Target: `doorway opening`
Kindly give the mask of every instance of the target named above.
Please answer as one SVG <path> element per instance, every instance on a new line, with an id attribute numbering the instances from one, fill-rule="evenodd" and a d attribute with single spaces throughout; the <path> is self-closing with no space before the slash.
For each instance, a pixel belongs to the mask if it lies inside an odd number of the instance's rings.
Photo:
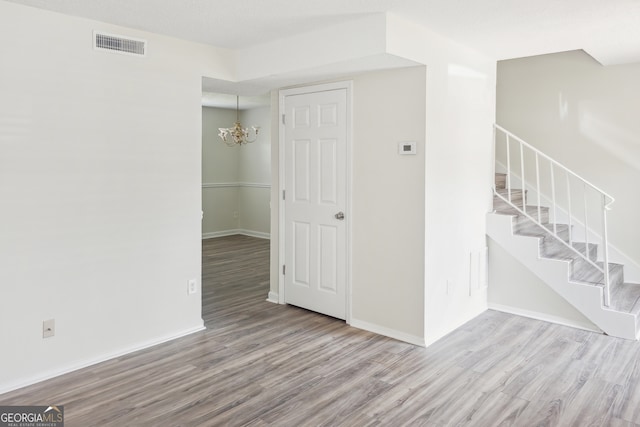
<path id="1" fill-rule="evenodd" d="M 271 176 L 271 117 L 270 94 L 249 97 L 241 96 L 237 100 L 236 95 L 203 91 L 202 102 L 202 299 L 204 324 L 215 320 L 215 314 L 224 311 L 219 304 L 237 304 L 235 297 L 240 292 L 251 293 L 262 287 L 267 286 L 258 300 L 262 301 L 269 290 L 269 263 Z M 260 127 L 258 138 L 250 144 L 229 146 L 218 136 L 219 128 L 231 128 L 238 118 L 244 127 Z M 219 297 L 227 291 L 229 299 Z"/>

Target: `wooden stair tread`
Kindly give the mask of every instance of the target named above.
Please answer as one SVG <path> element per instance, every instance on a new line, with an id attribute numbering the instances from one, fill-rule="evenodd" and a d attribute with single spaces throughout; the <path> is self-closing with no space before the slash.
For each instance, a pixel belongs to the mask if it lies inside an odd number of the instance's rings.
<path id="1" fill-rule="evenodd" d="M 515 208 L 508 206 L 510 207 L 501 207 L 495 210 L 496 213 L 506 215 L 513 215 L 515 216 L 523 214 Z M 538 210 L 538 206 L 526 205 L 526 213 L 537 219 Z M 549 208 L 545 207 L 541 207 L 540 211 L 543 215 L 549 212 Z"/>
<path id="2" fill-rule="evenodd" d="M 570 273 L 571 280 L 577 282 L 593 284 L 604 284 L 604 273 L 600 271 L 595 267 L 584 260 L 580 258 L 571 262 Z M 621 285 L 624 281 L 623 265 L 615 263 L 609 263 L 609 277 L 611 289 L 615 286 Z M 599 267 L 603 269 L 604 262 L 595 262 Z"/>
<path id="3" fill-rule="evenodd" d="M 549 236 L 549 238 L 545 238 L 541 241 L 540 248 L 540 255 L 545 258 L 552 259 L 568 260 L 569 261 L 580 258 L 580 256 L 556 239 Z M 589 259 L 595 261 L 597 258 L 597 253 L 598 245 L 589 243 Z M 582 242 L 573 242 L 573 248 L 585 256 L 585 251 L 586 243 Z"/>

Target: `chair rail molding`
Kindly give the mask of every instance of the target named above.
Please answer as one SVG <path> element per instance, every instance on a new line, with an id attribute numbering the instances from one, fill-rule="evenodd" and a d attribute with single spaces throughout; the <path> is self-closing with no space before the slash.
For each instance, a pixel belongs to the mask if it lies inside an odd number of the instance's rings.
<path id="1" fill-rule="evenodd" d="M 255 188 L 271 188 L 271 183 L 262 183 L 240 182 L 222 182 L 220 183 L 202 183 L 202 188 L 227 188 L 231 187 L 234 188 L 246 187 Z"/>

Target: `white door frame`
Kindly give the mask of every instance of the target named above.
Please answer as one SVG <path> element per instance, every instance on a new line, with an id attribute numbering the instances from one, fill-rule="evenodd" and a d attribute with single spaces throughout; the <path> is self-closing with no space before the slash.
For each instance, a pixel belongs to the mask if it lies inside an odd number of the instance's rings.
<path id="1" fill-rule="evenodd" d="M 352 262 L 351 249 L 351 227 L 353 214 L 352 203 L 352 142 L 353 136 L 352 115 L 352 81 L 338 82 L 279 90 L 279 183 L 278 187 L 279 207 L 279 265 L 278 304 L 285 304 L 285 278 L 283 272 L 283 266 L 285 262 L 285 217 L 286 213 L 284 200 L 282 196 L 285 189 L 285 128 L 282 118 L 285 113 L 285 100 L 286 96 L 342 89 L 346 89 L 346 118 L 347 122 L 346 149 L 346 213 L 345 217 L 346 241 L 346 323 L 350 325 L 352 308 L 351 293 L 352 272 L 351 266 Z"/>

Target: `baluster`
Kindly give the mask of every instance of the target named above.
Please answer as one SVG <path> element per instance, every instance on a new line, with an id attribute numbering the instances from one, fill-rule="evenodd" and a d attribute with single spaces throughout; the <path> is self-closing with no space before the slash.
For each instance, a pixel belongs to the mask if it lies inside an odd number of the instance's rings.
<path id="1" fill-rule="evenodd" d="M 497 151 L 496 149 L 497 143 L 497 134 L 496 125 L 494 124 L 492 128 L 493 135 L 492 138 L 493 144 L 493 148 L 492 146 L 493 151 L 492 155 L 493 159 L 492 190 L 493 188 L 494 193 L 497 193 L 497 185 L 495 176 L 496 176 Z"/>
<path id="2" fill-rule="evenodd" d="M 567 192 L 568 214 L 568 223 L 569 245 L 573 248 L 572 225 L 572 214 L 571 197 L 570 178 L 569 173 L 570 172 L 566 171 L 566 178 Z M 587 255 L 588 257 L 588 250 Z"/>
<path id="3" fill-rule="evenodd" d="M 526 205 L 526 182 L 525 178 L 524 159 L 524 148 L 522 142 L 520 142 L 520 153 L 521 175 L 521 185 L 522 201 L 523 211 L 526 217 L 527 212 Z"/>
<path id="4" fill-rule="evenodd" d="M 553 220 L 553 232 L 557 237 L 557 207 L 556 202 L 555 185 L 554 168 L 554 164 L 550 162 L 551 187 L 552 195 Z"/>
<path id="5" fill-rule="evenodd" d="M 587 188 L 586 183 L 583 183 L 584 201 L 584 216 L 585 220 L 584 224 L 585 234 L 585 243 L 587 248 L 587 252 L 588 254 L 589 240 L 589 234 L 588 219 L 588 215 L 587 211 L 588 207 L 587 198 Z"/>
<path id="6" fill-rule="evenodd" d="M 603 234 L 602 238 L 603 242 L 603 250 L 604 272 L 604 306 L 609 307 L 610 303 L 610 288 L 609 259 L 608 243 L 607 228 L 607 204 L 606 197 L 603 193 L 602 198 L 602 228 Z"/>
<path id="7" fill-rule="evenodd" d="M 510 141 L 509 134 L 505 134 L 506 136 L 506 145 L 507 167 L 507 191 L 508 201 L 511 202 L 511 168 L 510 163 L 511 165 L 510 156 Z"/>
<path id="8" fill-rule="evenodd" d="M 535 153 L 536 175 L 536 182 L 537 200 L 538 222 L 542 224 L 541 211 L 541 192 L 540 185 L 539 162 L 539 158 L 537 150 Z"/>

